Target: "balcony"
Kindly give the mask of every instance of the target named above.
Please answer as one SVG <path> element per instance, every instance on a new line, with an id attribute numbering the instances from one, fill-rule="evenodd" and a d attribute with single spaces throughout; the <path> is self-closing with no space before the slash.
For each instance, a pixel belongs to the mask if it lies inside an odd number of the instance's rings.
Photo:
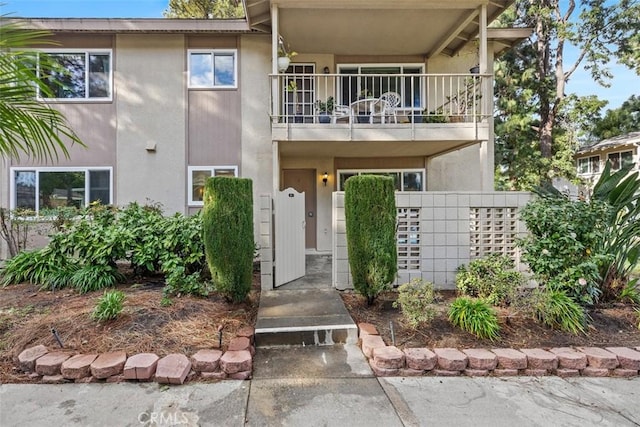
<path id="1" fill-rule="evenodd" d="M 491 75 L 471 74 L 316 74 L 311 66 L 300 65 L 291 72 L 270 76 L 272 87 L 271 102 L 272 136 L 274 140 L 287 141 L 480 141 L 488 138 L 488 120 L 491 110 L 492 92 Z"/>

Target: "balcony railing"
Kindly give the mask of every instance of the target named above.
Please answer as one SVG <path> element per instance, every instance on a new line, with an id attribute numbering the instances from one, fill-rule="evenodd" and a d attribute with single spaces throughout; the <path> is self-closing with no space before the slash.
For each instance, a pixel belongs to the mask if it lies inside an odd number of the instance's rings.
<path id="1" fill-rule="evenodd" d="M 374 123 L 379 124 L 481 122 L 490 115 L 491 105 L 487 101 L 492 99 L 491 75 L 487 74 L 308 74 L 287 74 L 270 75 L 272 84 L 271 103 L 271 116 L 274 123 L 299 124 L 327 123 L 340 124 Z"/>

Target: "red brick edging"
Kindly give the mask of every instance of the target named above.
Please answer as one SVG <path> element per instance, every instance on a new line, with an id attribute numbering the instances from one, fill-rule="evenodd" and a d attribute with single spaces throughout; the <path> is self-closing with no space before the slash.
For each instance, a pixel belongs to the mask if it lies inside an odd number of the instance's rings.
<path id="1" fill-rule="evenodd" d="M 394 346 L 387 346 L 379 335 L 374 325 L 362 322 L 359 326 L 359 341 L 362 350 L 376 376 L 421 376 L 425 375 L 446 376 L 519 376 L 539 376 L 556 375 L 560 377 L 575 377 L 579 376 L 600 377 L 634 377 L 639 375 L 640 367 L 640 348 L 614 347 L 601 348 L 595 347 L 562 347 L 545 350 L 540 348 L 528 349 L 497 348 L 493 349 L 474 349 L 436 348 L 432 350 L 425 348 L 406 348 L 401 350 Z"/>
<path id="2" fill-rule="evenodd" d="M 125 380 L 142 381 L 152 381 L 168 384 L 183 384 L 186 380 L 199 376 L 204 379 L 231 379 L 242 380 L 251 378 L 254 353 L 254 328 L 244 327 L 237 332 L 237 336 L 230 341 L 226 352 L 216 349 L 201 349 L 190 357 L 183 354 L 170 354 L 162 358 L 152 353 L 143 353 L 127 356 L 125 352 L 117 351 L 99 354 L 74 354 L 61 350 L 51 351 L 43 345 L 27 348 L 19 354 L 16 361 L 20 369 L 32 379 L 40 379 L 42 383 L 57 383 L 74 382 L 78 383 L 107 382 L 120 382 Z"/>

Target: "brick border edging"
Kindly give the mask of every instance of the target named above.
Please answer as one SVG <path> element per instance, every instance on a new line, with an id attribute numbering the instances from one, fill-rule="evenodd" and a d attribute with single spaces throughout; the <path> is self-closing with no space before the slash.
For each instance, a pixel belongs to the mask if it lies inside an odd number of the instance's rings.
<path id="1" fill-rule="evenodd" d="M 633 349 L 626 347 L 570 347 L 521 349 L 505 348 L 486 349 L 480 348 L 459 350 L 455 348 L 407 348 L 401 350 L 394 346 L 387 346 L 374 325 L 367 323 L 358 323 L 359 335 L 358 342 L 374 374 L 379 377 L 400 376 L 422 376 L 426 375 L 443 376 L 542 376 L 555 375 L 563 378 L 583 376 L 588 377 L 634 377 L 639 375 L 640 367 L 640 346 Z"/>
<path id="2" fill-rule="evenodd" d="M 226 352 L 216 348 L 199 350 L 189 357 L 183 354 L 174 353 L 161 358 L 152 353 L 140 353 L 127 357 L 126 352 L 116 351 L 99 354 L 74 354 L 63 349 L 51 351 L 43 345 L 39 345 L 25 349 L 17 357 L 15 361 L 21 371 L 28 375 L 30 379 L 39 379 L 43 383 L 87 383 L 102 382 L 113 383 L 127 380 L 145 382 L 153 381 L 164 384 L 182 384 L 197 377 L 204 379 L 228 379 L 243 380 L 250 379 L 252 375 L 253 359 L 255 352 L 255 329 L 249 325 L 238 329 L 235 337 L 230 341 Z"/>

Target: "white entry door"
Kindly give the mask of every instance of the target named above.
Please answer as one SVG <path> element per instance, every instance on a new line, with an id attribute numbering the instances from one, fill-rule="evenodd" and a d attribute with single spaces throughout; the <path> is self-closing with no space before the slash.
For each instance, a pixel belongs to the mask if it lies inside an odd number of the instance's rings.
<path id="1" fill-rule="evenodd" d="M 305 275 L 305 192 L 300 193 L 290 187 L 276 194 L 275 201 L 275 285 L 277 287 L 301 277 Z"/>

